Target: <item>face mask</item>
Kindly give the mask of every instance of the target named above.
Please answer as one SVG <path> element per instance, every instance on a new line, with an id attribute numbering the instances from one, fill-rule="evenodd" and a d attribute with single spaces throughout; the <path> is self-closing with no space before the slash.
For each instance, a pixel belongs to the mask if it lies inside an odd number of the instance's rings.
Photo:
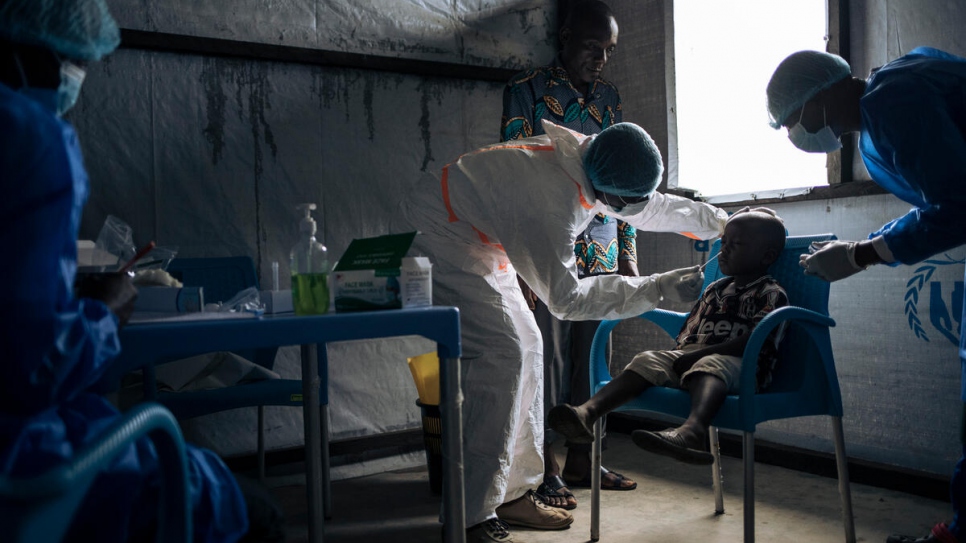
<path id="1" fill-rule="evenodd" d="M 28 96 L 51 110 L 55 111 L 57 115 L 61 116 L 74 106 L 78 97 L 82 84 L 86 76 L 85 70 L 69 61 L 62 61 L 60 69 L 60 83 L 57 89 L 52 89 L 30 86 L 20 63 L 19 56 L 14 56 L 16 62 L 22 78 L 22 85 L 18 92 Z"/>
<path id="2" fill-rule="evenodd" d="M 817 132 L 811 133 L 805 130 L 801 123 L 801 116 L 799 122 L 788 131 L 788 136 L 791 142 L 799 149 L 807 152 L 816 153 L 829 153 L 840 149 L 842 145 L 839 139 L 827 124 Z M 823 121 L 825 118 L 825 111 L 823 106 Z M 805 111 L 803 106 L 802 113 Z"/>
<path id="3" fill-rule="evenodd" d="M 60 70 L 61 81 L 57 91 L 57 115 L 61 116 L 74 106 L 79 95 L 82 84 L 86 76 L 86 71 L 70 61 L 63 61 Z"/>

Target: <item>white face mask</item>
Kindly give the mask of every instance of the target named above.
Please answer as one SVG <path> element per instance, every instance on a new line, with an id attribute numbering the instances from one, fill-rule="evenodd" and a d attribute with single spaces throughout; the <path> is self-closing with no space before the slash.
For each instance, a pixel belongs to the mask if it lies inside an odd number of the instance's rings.
<path id="1" fill-rule="evenodd" d="M 799 149 L 807 152 L 816 153 L 828 153 L 836 151 L 842 147 L 841 141 L 839 139 L 827 124 L 817 132 L 813 133 L 809 132 L 801 125 L 801 116 L 799 122 L 788 130 L 788 139 Z M 823 120 L 825 117 L 825 110 L 823 106 Z M 805 111 L 803 106 L 802 113 Z"/>
<path id="2" fill-rule="evenodd" d="M 62 115 L 74 106 L 79 95 L 82 84 L 86 76 L 85 70 L 69 61 L 63 61 L 60 70 L 61 81 L 57 91 L 57 96 L 58 100 L 57 109 L 58 115 Z"/>
<path id="3" fill-rule="evenodd" d="M 55 111 L 57 115 L 61 116 L 74 106 L 79 95 L 82 84 L 86 76 L 86 71 L 70 61 L 61 61 L 60 72 L 60 82 L 57 89 L 51 89 L 35 87 L 30 87 L 18 56 L 14 56 L 21 76 L 22 86 L 18 92 L 27 95 Z"/>

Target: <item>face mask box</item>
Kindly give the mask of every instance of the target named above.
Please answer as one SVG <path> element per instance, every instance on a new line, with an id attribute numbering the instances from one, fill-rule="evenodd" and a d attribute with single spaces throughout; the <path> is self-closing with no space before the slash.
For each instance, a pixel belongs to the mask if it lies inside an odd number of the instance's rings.
<path id="1" fill-rule="evenodd" d="M 337 264 L 333 272 L 334 305 L 337 312 L 343 312 L 422 307 L 432 305 L 432 291 L 431 264 L 427 257 L 405 257 L 416 233 L 408 233 L 353 240 Z"/>

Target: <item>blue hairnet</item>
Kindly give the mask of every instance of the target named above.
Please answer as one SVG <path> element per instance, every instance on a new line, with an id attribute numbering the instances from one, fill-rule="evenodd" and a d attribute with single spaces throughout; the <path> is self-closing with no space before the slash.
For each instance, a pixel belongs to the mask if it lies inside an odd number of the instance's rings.
<path id="1" fill-rule="evenodd" d="M 623 122 L 610 126 L 597 135 L 590 144 L 583 158 L 584 169 L 596 190 L 617 196 L 638 197 L 650 195 L 660 183 L 664 168 L 660 152 L 653 140 L 645 130 L 635 124 Z"/>
<path id="2" fill-rule="evenodd" d="M 791 113 L 800 108 L 817 94 L 841 80 L 852 75 L 850 66 L 842 57 L 829 53 L 817 51 L 800 51 L 790 55 L 779 64 L 767 86 L 767 105 L 771 126 L 776 129 L 780 128 L 783 122 Z"/>
<path id="3" fill-rule="evenodd" d="M 6 0 L 0 3 L 0 38 L 13 42 L 44 47 L 73 60 L 97 60 L 113 51 L 120 42 L 118 26 L 110 14 L 105 0 Z"/>

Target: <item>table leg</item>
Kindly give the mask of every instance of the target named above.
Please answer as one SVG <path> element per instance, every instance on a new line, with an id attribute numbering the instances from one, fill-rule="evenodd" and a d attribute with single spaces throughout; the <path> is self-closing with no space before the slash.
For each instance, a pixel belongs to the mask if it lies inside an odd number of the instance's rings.
<path id="1" fill-rule="evenodd" d="M 318 374 L 317 344 L 302 344 L 301 349 L 303 412 L 304 423 L 306 483 L 308 518 L 308 539 L 310 543 L 322 543 L 324 536 L 324 523 L 322 494 L 323 490 L 322 471 L 321 429 L 319 395 L 320 379 Z"/>
<path id="2" fill-rule="evenodd" d="M 462 408 L 463 398 L 460 380 L 460 358 L 447 358 L 442 361 L 440 368 L 441 407 L 443 450 L 443 495 L 444 543 L 465 543 L 465 508 L 464 473 L 462 443 Z"/>

